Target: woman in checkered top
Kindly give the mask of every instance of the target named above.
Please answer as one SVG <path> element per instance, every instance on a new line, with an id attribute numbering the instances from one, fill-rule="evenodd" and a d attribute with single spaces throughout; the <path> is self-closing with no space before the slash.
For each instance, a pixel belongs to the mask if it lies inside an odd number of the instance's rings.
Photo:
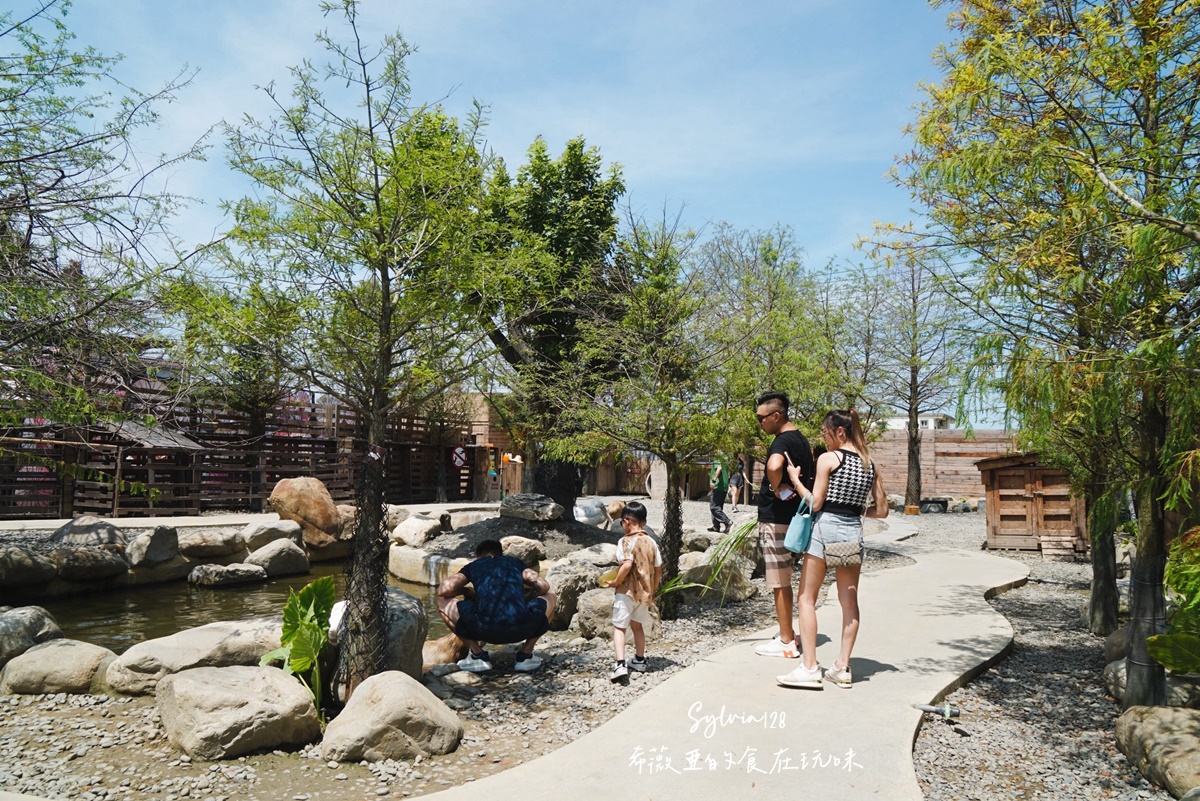
<path id="1" fill-rule="evenodd" d="M 802 652 L 801 665 L 791 673 L 776 679 L 783 685 L 823 690 L 823 679 L 843 688 L 852 687 L 850 657 L 859 628 L 858 585 L 861 565 L 836 567 L 836 580 L 843 621 L 839 655 L 830 668 L 822 673 L 816 658 L 817 623 L 816 600 L 826 572 L 825 545 L 838 542 L 857 542 L 861 555 L 863 539 L 861 516 L 882 518 L 888 515 L 887 500 L 879 475 L 871 461 L 857 410 L 831 410 L 824 419 L 821 432 L 827 449 L 816 461 L 816 478 L 812 493 L 808 497 L 815 514 L 810 544 L 804 556 L 798 599 L 799 632 Z M 794 486 L 800 486 L 797 468 L 788 466 Z"/>

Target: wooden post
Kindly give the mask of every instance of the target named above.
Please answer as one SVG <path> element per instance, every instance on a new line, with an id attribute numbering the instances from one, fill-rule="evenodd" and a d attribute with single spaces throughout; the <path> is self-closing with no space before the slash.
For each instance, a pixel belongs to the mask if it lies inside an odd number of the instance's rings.
<path id="1" fill-rule="evenodd" d="M 116 456 L 116 465 L 114 477 L 112 513 L 112 518 L 117 518 L 119 511 L 119 502 L 121 491 L 122 470 L 123 458 L 123 449 L 118 446 Z"/>

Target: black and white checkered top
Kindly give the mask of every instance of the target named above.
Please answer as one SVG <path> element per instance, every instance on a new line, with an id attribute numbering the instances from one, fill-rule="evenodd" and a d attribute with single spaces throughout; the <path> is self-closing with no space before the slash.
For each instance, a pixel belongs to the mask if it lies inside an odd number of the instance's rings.
<path id="1" fill-rule="evenodd" d="M 829 485 L 821 510 L 838 514 L 852 516 L 861 516 L 867 504 L 875 478 L 875 467 L 872 461 L 865 470 L 861 457 L 855 452 L 845 449 L 839 449 L 833 453 L 841 457 L 841 463 L 830 472 Z"/>

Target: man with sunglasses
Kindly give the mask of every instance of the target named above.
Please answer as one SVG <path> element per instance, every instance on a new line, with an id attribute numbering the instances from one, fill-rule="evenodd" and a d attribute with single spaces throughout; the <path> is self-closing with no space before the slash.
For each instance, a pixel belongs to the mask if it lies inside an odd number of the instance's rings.
<path id="1" fill-rule="evenodd" d="M 815 473 L 812 450 L 807 440 L 788 419 L 789 399 L 785 394 L 772 392 L 758 398 L 756 417 L 762 430 L 774 437 L 768 450 L 766 470 L 758 501 L 758 534 L 765 565 L 765 584 L 772 592 L 778 620 L 779 631 L 772 640 L 759 644 L 754 651 L 760 655 L 798 659 L 800 652 L 793 625 L 794 603 L 792 586 L 793 556 L 784 545 L 784 538 L 789 524 L 799 508 L 800 494 L 789 482 L 785 468 L 788 461 L 800 468 L 802 482 L 807 490 L 811 491 Z"/>

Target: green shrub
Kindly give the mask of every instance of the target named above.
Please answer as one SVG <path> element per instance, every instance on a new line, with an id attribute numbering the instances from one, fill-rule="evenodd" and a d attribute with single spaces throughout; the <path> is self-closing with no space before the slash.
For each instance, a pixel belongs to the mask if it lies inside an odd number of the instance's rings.
<path id="1" fill-rule="evenodd" d="M 322 683 L 318 656 L 329 641 L 329 620 L 335 601 L 335 580 L 333 576 L 326 576 L 308 584 L 297 593 L 291 590 L 283 611 L 283 623 L 281 637 L 281 647 L 262 656 L 259 664 L 266 665 L 280 661 L 285 672 L 298 678 L 309 690 L 313 697 L 318 714 L 322 714 Z"/>
<path id="2" fill-rule="evenodd" d="M 1147 641 L 1148 652 L 1156 661 L 1175 673 L 1200 673 L 1200 526 L 1189 530 L 1172 545 L 1169 553 L 1163 581 L 1171 591 L 1167 611 L 1168 621 L 1166 633 L 1152 636 Z"/>

